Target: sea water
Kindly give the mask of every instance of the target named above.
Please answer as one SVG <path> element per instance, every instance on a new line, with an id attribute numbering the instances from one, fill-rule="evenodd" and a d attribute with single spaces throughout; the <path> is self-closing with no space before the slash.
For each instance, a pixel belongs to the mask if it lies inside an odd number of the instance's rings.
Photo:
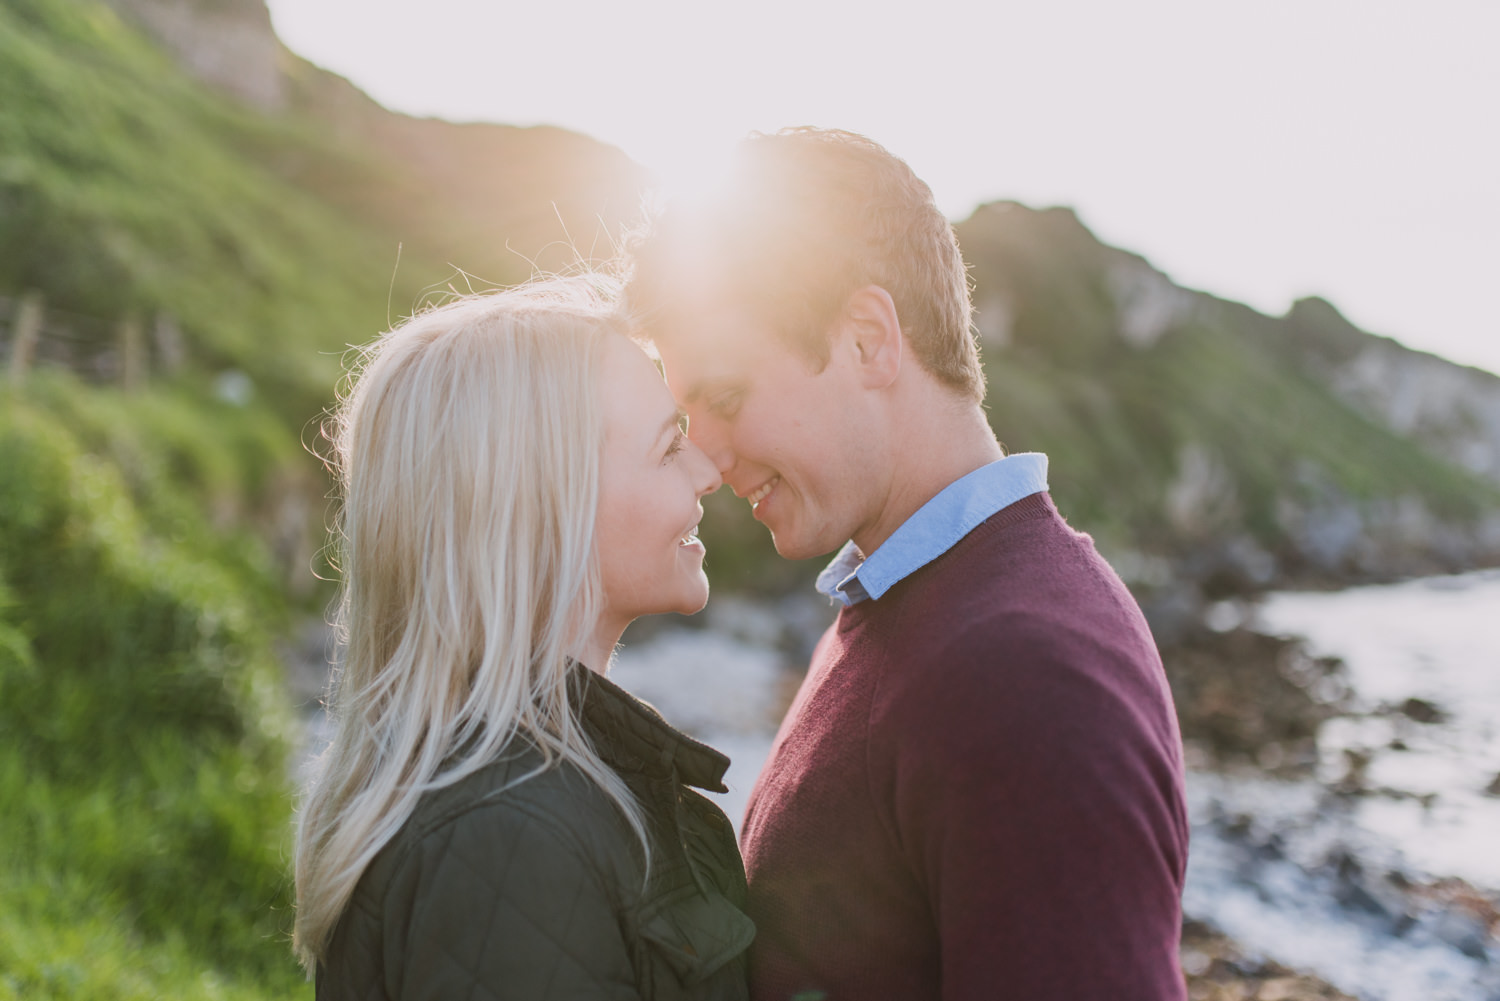
<path id="1" fill-rule="evenodd" d="M 1309 970 L 1366 1001 L 1468 1001 L 1500 998 L 1500 949 L 1496 948 L 1493 905 L 1500 887 L 1500 573 L 1488 571 L 1323 593 L 1273 593 L 1255 609 L 1248 623 L 1261 632 L 1303 639 L 1310 654 L 1340 658 L 1350 690 L 1348 711 L 1325 722 L 1317 734 L 1319 756 L 1314 778 L 1284 783 L 1256 775 L 1190 774 L 1189 799 L 1194 828 L 1184 909 L 1211 922 L 1249 948 L 1291 966 Z"/>

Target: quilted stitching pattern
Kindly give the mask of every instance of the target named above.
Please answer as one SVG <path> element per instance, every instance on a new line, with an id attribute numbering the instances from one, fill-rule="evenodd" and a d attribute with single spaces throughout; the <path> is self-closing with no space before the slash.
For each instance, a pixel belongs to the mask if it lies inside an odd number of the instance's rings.
<path id="1" fill-rule="evenodd" d="M 625 999 L 637 997 L 629 954 L 607 888 L 564 831 L 503 802 L 464 817 L 425 839 L 395 880 L 413 880 L 418 887 L 402 941 L 389 943 L 409 957 L 396 982 L 386 984 L 389 997 L 420 999 L 582 998 Z M 406 915 L 388 914 L 395 924 Z"/>
<path id="2" fill-rule="evenodd" d="M 595 787 L 570 767 L 555 768 L 508 789 L 509 780 L 530 770 L 539 760 L 531 750 L 494 764 L 461 782 L 428 795 L 401 832 L 366 871 L 317 975 L 319 1001 L 527 1000 L 746 999 L 745 951 L 755 931 L 744 913 L 745 878 L 730 824 L 715 805 L 685 787 L 683 778 L 708 787 L 719 784 L 727 758 L 669 728 L 654 711 L 611 684 L 588 677 L 584 722 L 602 758 L 618 771 L 647 812 L 654 840 L 650 880 L 644 887 L 640 850 L 622 817 Z"/>

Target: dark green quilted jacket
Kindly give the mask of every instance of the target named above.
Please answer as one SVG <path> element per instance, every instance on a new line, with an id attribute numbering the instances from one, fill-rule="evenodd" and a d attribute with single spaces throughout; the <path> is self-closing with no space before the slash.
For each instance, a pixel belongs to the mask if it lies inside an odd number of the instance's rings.
<path id="1" fill-rule="evenodd" d="M 653 845 L 649 879 L 644 882 L 640 844 L 612 802 L 572 766 L 558 766 L 507 789 L 508 784 L 539 764 L 536 750 L 526 747 L 451 786 L 425 795 L 412 817 L 365 871 L 338 925 L 316 977 L 318 1001 L 449 999 L 551 1001 L 566 999 L 746 999 L 745 953 L 755 929 L 744 913 L 745 877 L 731 825 L 717 806 L 688 787 L 720 791 L 728 758 L 671 728 L 653 709 L 604 679 L 578 666 L 575 681 L 585 687 L 582 720 L 600 755 L 625 781 L 648 816 Z"/>

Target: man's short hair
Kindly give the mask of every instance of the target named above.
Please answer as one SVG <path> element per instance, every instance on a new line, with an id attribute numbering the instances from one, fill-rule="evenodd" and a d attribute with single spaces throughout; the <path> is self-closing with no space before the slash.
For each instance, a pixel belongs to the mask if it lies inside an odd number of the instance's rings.
<path id="1" fill-rule="evenodd" d="M 883 288 L 892 296 L 902 328 L 919 362 L 942 383 L 977 402 L 984 398 L 984 378 L 971 325 L 972 310 L 967 272 L 951 225 L 937 207 L 930 189 L 907 164 L 870 139 L 852 132 L 802 127 L 751 136 L 742 142 L 727 186 L 712 199 L 668 205 L 629 246 L 626 302 L 643 334 L 660 342 L 676 338 L 690 302 L 708 301 L 741 307 L 768 324 L 819 367 L 829 360 L 831 325 L 853 292 L 869 284 Z"/>

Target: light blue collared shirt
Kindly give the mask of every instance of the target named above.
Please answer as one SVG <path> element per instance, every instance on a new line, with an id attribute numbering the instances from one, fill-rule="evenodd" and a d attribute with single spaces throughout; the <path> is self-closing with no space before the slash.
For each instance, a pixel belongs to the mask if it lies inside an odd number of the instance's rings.
<path id="1" fill-rule="evenodd" d="M 902 579 L 941 556 L 993 514 L 1026 497 L 1047 490 L 1048 459 L 1043 453 L 1019 453 L 994 461 L 962 477 L 938 493 L 892 533 L 867 559 L 850 540 L 817 578 L 816 588 L 835 602 L 847 607 L 867 599 L 878 599 Z"/>

